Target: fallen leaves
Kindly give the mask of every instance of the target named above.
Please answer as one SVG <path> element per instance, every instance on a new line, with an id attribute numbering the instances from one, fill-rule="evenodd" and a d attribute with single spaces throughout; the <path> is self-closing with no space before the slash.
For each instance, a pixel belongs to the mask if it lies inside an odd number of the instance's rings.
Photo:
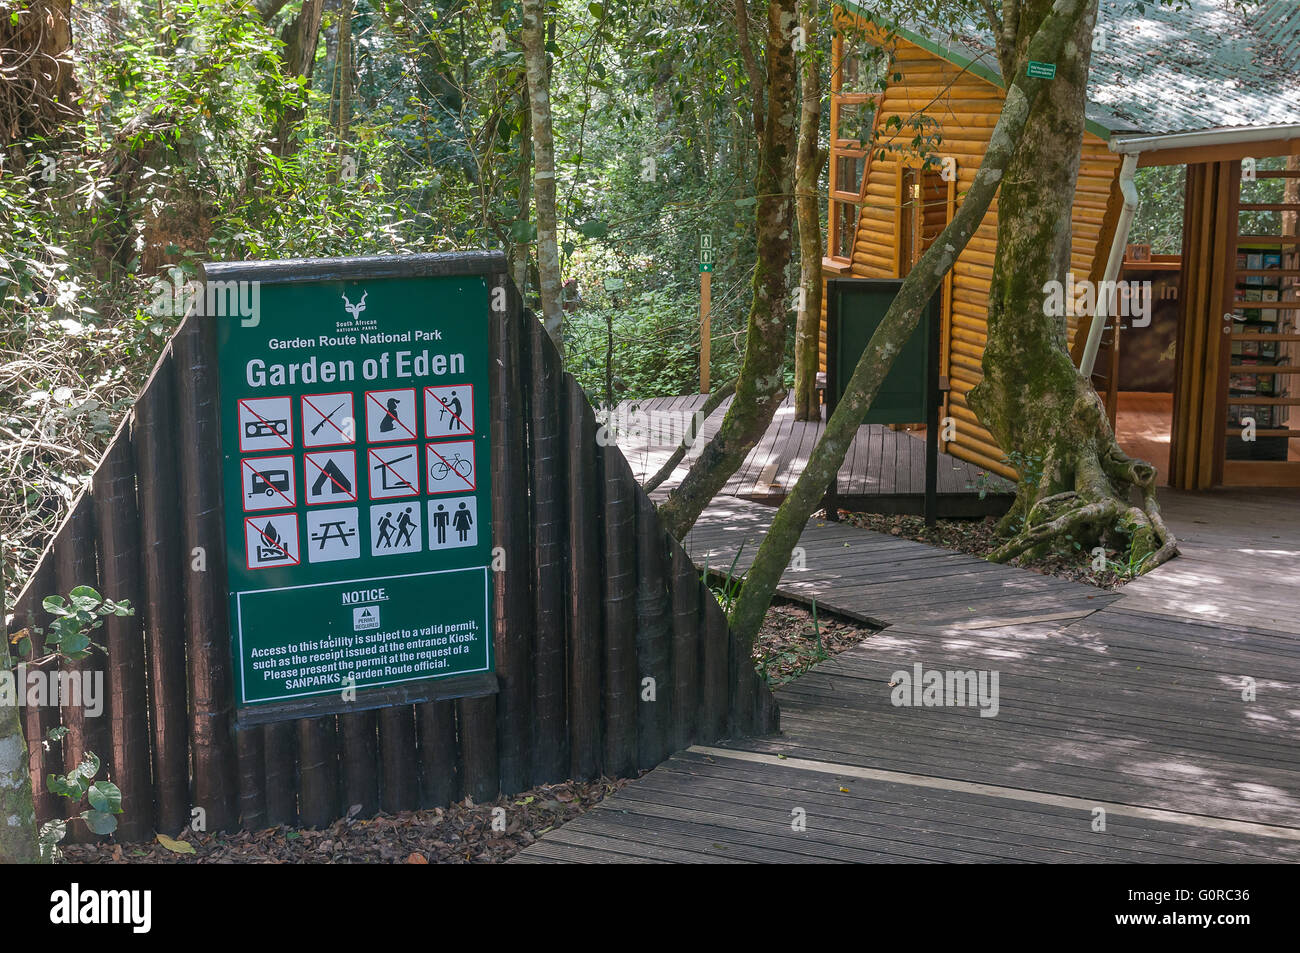
<path id="1" fill-rule="evenodd" d="M 484 804 L 467 799 L 444 808 L 361 817 L 361 805 L 353 805 L 345 816 L 321 830 L 275 827 L 210 835 L 186 830 L 174 838 L 160 833 L 154 843 L 122 846 L 114 843 L 68 845 L 64 851 L 65 862 L 91 864 L 128 863 L 174 864 L 179 863 L 390 863 L 394 864 L 497 863 L 507 860 L 545 834 L 580 815 L 627 782 L 604 779 L 591 782 L 569 782 L 541 786 Z M 506 830 L 493 829 L 493 809 L 505 809 Z"/>

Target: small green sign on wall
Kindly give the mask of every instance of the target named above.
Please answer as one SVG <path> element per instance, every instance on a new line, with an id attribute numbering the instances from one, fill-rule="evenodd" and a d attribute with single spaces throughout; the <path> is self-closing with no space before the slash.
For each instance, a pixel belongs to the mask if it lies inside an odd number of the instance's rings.
<path id="1" fill-rule="evenodd" d="M 216 317 L 230 626 L 236 704 L 241 722 L 250 723 L 419 700 L 440 680 L 492 672 L 491 487 L 489 412 L 489 290 L 483 276 L 358 278 L 261 284 L 257 320 Z"/>

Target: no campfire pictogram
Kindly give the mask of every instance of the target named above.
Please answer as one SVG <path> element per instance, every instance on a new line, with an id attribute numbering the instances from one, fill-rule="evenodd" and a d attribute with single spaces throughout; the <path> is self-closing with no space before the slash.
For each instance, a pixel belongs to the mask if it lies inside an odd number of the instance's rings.
<path id="1" fill-rule="evenodd" d="M 246 517 L 244 522 L 246 542 L 246 565 L 249 570 L 299 565 L 300 555 L 297 516 L 291 512 L 261 516 Z"/>

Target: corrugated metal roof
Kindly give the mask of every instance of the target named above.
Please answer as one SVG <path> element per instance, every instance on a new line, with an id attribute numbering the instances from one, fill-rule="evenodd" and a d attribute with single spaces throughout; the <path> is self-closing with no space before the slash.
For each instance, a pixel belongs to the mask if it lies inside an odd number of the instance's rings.
<path id="1" fill-rule="evenodd" d="M 1089 83 L 1087 117 L 1094 132 L 1155 135 L 1223 128 L 1300 123 L 1300 0 L 1264 0 L 1250 4 L 1244 13 L 1233 0 L 1178 0 L 1170 7 L 1151 0 L 1100 0 Z M 972 22 L 948 35 L 920 23 L 901 23 L 898 32 L 941 55 L 996 80 L 997 63 L 992 36 Z M 840 5 L 866 16 L 868 12 L 849 0 Z"/>

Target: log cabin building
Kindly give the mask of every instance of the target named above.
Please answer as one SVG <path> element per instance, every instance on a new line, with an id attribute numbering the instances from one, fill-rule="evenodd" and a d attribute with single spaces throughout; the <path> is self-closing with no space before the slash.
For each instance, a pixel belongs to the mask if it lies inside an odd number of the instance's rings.
<path id="1" fill-rule="evenodd" d="M 1125 315 L 1124 301 L 1102 301 L 1093 313 L 1067 316 L 1075 365 L 1091 369 L 1123 448 L 1158 465 L 1163 482 L 1181 488 L 1300 485 L 1300 260 L 1296 224 L 1300 201 L 1300 7 L 1292 0 L 1268 0 L 1245 18 L 1226 0 L 1188 0 L 1179 11 L 1148 3 L 1141 13 L 1130 0 L 1100 0 L 1072 225 L 1071 273 L 1073 280 L 1151 282 L 1150 324 Z M 838 0 L 832 57 L 829 225 L 822 277 L 903 277 L 951 218 L 975 175 L 1000 111 L 1004 94 L 992 38 L 973 25 L 946 36 L 918 24 L 873 22 L 853 0 Z M 966 404 L 965 396 L 980 378 L 988 295 L 996 245 L 997 200 L 943 284 L 941 372 L 949 387 L 944 413 L 956 421 L 956 436 L 943 450 L 1006 477 L 1015 477 L 1006 457 Z M 1129 242 L 1130 226 L 1142 199 L 1135 178 L 1138 169 L 1153 166 L 1185 167 L 1180 253 L 1154 254 Z"/>

